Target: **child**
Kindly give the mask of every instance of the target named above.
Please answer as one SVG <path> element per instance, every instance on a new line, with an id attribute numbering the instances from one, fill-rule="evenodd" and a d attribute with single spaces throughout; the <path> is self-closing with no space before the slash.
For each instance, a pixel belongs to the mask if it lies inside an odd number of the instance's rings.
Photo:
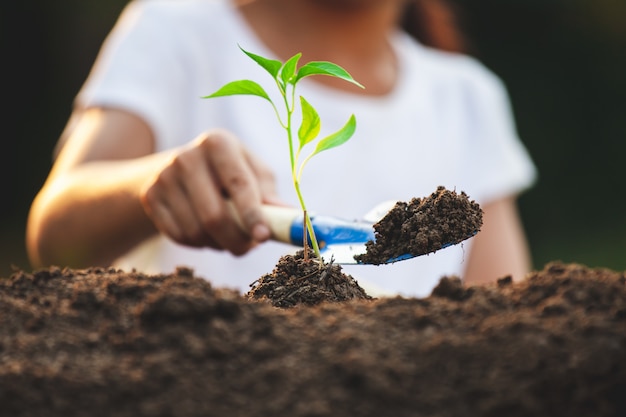
<path id="1" fill-rule="evenodd" d="M 269 230 L 260 210 L 261 203 L 297 205 L 290 176 L 287 143 L 270 106 L 251 96 L 201 100 L 227 82 L 245 78 L 256 80 L 270 91 L 275 88 L 270 77 L 237 48 L 282 60 L 302 51 L 302 61 L 329 60 L 345 68 L 366 89 L 329 77 L 309 77 L 299 84 L 299 93 L 315 106 L 323 120 L 322 133 L 338 130 L 353 112 L 359 126 L 351 141 L 310 161 L 302 179 L 302 189 L 311 211 L 350 219 L 361 216 L 381 201 L 427 196 L 440 185 L 465 192 L 485 210 L 482 232 L 464 244 L 393 265 L 344 267 L 369 293 L 426 296 L 443 275 L 459 275 L 469 284 L 492 281 L 508 274 L 520 279 L 530 268 L 529 252 L 516 207 L 516 196 L 534 183 L 535 168 L 515 132 L 508 96 L 500 80 L 476 60 L 457 52 L 462 46 L 444 2 L 429 0 L 138 0 L 130 3 L 107 39 L 87 81 L 76 98 L 75 107 L 58 147 L 59 152 L 51 173 L 32 205 L 27 232 L 28 249 L 34 266 L 54 264 L 78 267 L 112 264 L 149 273 L 170 272 L 178 265 L 187 265 L 217 285 L 246 290 L 253 281 L 271 270 L 280 256 L 296 249 L 269 240 Z M 238 226 L 225 200 L 230 199 L 245 227 Z"/>

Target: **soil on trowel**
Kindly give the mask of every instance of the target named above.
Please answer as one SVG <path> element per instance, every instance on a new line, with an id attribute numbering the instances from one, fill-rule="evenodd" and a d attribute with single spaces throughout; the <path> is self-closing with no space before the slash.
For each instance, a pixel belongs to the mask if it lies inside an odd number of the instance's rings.
<path id="1" fill-rule="evenodd" d="M 343 273 L 341 266 L 333 263 L 325 263 L 315 258 L 304 259 L 304 251 L 300 250 L 294 255 L 286 255 L 280 258 L 272 273 L 263 276 L 253 284 L 251 289 L 246 296 L 251 299 L 269 301 L 274 307 L 291 307 L 302 304 L 311 306 L 324 302 L 337 302 L 358 299 L 371 299 L 352 276 Z"/>
<path id="2" fill-rule="evenodd" d="M 354 257 L 358 262 L 377 265 L 392 262 L 397 259 L 404 259 L 406 255 L 417 256 L 424 255 L 461 242 L 473 236 L 481 230 L 483 211 L 476 202 L 470 199 L 466 193 L 448 190 L 441 186 L 429 196 L 424 198 L 414 198 L 408 202 L 399 202 L 378 222 L 374 224 L 375 240 L 366 243 L 366 253 Z"/>
<path id="3" fill-rule="evenodd" d="M 80 270 L 52 268 L 31 272 L 17 271 L 9 278 L 0 278 L 0 417 L 208 417 L 331 417 L 429 416 L 458 417 L 616 417 L 626 415 L 626 281 L 624 273 L 572 264 L 552 263 L 518 283 L 506 278 L 488 286 L 466 287 L 455 277 L 445 277 L 427 298 L 381 298 L 279 308 L 212 285 L 184 267 L 169 275 L 154 275 L 99 268 Z"/>

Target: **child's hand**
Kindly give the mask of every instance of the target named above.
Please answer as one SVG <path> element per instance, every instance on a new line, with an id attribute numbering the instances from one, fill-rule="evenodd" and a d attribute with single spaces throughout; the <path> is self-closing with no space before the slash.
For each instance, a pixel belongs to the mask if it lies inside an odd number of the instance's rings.
<path id="1" fill-rule="evenodd" d="M 178 243 L 198 247 L 208 247 L 227 250 L 236 255 L 242 255 L 257 244 L 270 238 L 270 231 L 261 213 L 261 202 L 276 201 L 274 179 L 272 171 L 249 153 L 231 133 L 220 130 L 212 130 L 201 135 L 188 145 L 175 151 L 163 168 L 148 183 L 142 191 L 141 200 L 145 210 L 159 231 Z M 229 199 L 244 227 L 239 226 L 227 204 Z"/>

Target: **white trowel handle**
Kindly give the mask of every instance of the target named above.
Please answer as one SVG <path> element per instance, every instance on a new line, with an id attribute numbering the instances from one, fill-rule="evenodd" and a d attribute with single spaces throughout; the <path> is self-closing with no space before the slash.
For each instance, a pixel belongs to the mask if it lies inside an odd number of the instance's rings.
<path id="1" fill-rule="evenodd" d="M 292 229 L 298 225 L 302 226 L 302 220 L 303 214 L 301 209 L 289 207 L 270 205 L 263 205 L 262 208 L 263 213 L 272 233 L 272 239 L 283 243 L 296 244 L 302 245 L 302 242 L 296 242 L 292 241 L 293 233 Z M 295 221 L 299 219 L 297 223 Z"/>
<path id="2" fill-rule="evenodd" d="M 302 242 L 292 242 L 292 229 L 294 226 L 296 219 L 300 219 L 298 223 L 302 225 L 302 210 L 297 208 L 272 205 L 262 205 L 262 212 L 270 228 L 272 236 L 272 240 L 290 244 L 302 244 Z M 229 203 L 229 207 L 240 227 L 244 228 L 243 223 L 237 214 L 232 203 Z"/>

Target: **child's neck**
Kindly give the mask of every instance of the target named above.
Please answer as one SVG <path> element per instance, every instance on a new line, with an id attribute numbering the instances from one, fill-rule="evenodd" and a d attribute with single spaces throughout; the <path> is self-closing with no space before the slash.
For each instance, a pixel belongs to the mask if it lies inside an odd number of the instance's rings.
<path id="1" fill-rule="evenodd" d="M 365 86 L 364 90 L 331 77 L 317 77 L 316 81 L 332 87 L 361 94 L 374 95 L 384 95 L 393 89 L 397 78 L 397 60 L 389 42 L 389 34 L 395 29 L 401 2 L 377 0 L 355 2 L 351 0 L 255 0 L 239 6 L 241 13 L 262 42 L 279 57 L 284 60 L 297 53 L 302 51 L 304 61 L 320 60 L 333 62 L 345 68 L 354 78 Z"/>

